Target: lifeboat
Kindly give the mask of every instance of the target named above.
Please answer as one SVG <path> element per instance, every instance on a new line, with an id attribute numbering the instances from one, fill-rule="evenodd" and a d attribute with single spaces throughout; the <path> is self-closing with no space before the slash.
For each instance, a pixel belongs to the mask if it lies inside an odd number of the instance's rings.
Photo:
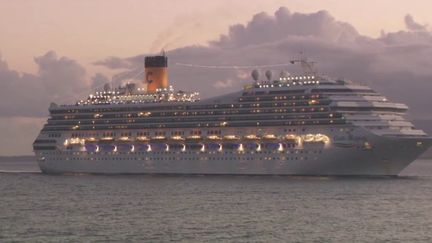
<path id="1" fill-rule="evenodd" d="M 186 137 L 186 140 L 190 141 L 194 141 L 201 140 L 201 136 L 197 135 L 193 135 Z"/>
<path id="2" fill-rule="evenodd" d="M 221 151 L 222 149 L 222 144 L 214 142 L 209 142 L 211 143 L 207 143 L 206 146 L 207 150 L 212 151 Z"/>
<path id="3" fill-rule="evenodd" d="M 285 136 L 284 139 L 285 140 L 288 142 L 293 142 L 293 143 L 297 142 L 298 138 L 298 136 L 291 134 L 289 134 Z"/>
<path id="4" fill-rule="evenodd" d="M 98 139 L 97 139 L 93 137 L 89 137 L 91 138 L 86 138 L 85 140 L 85 144 L 89 144 L 98 142 Z"/>
<path id="5" fill-rule="evenodd" d="M 184 141 L 185 139 L 183 137 L 179 136 L 174 136 L 170 137 L 170 140 L 175 141 Z"/>
<path id="6" fill-rule="evenodd" d="M 85 144 L 85 140 L 84 139 L 76 138 L 69 138 L 71 139 L 66 139 L 64 143 L 65 146 L 79 145 L 83 145 Z"/>
<path id="7" fill-rule="evenodd" d="M 136 141 L 141 142 L 148 142 L 150 139 L 144 136 L 140 136 L 136 138 Z"/>
<path id="8" fill-rule="evenodd" d="M 314 142 L 315 138 L 316 137 L 312 134 L 307 134 L 303 136 L 303 141 L 308 143 L 309 142 Z"/>
<path id="9" fill-rule="evenodd" d="M 254 134 L 249 134 L 251 135 L 247 135 L 243 137 L 244 140 L 253 141 L 261 140 L 260 139 L 260 138 Z"/>
<path id="10" fill-rule="evenodd" d="M 327 143 L 330 142 L 330 138 L 327 136 L 323 134 L 316 134 L 314 138 L 314 141 L 319 142 Z"/>
<path id="11" fill-rule="evenodd" d="M 130 142 L 131 140 L 129 137 L 125 136 L 121 137 L 116 140 L 119 142 Z"/>
<path id="12" fill-rule="evenodd" d="M 224 138 L 224 140 L 232 141 L 233 140 L 239 140 L 240 138 L 238 136 L 234 135 L 225 135 Z"/>
<path id="13" fill-rule="evenodd" d="M 64 145 L 68 150 L 81 151 L 85 151 L 85 146 L 84 148 L 85 142 L 85 140 L 84 139 L 76 138 L 65 139 Z"/>
<path id="14" fill-rule="evenodd" d="M 267 134 L 262 137 L 264 140 L 275 140 L 278 138 L 273 134 Z"/>
<path id="15" fill-rule="evenodd" d="M 101 142 L 111 142 L 115 139 L 112 137 L 103 137 L 98 141 Z"/>
<path id="16" fill-rule="evenodd" d="M 222 139 L 222 138 L 216 135 L 209 135 L 211 136 L 207 136 L 207 140 L 213 141 L 217 141 Z"/>
<path id="17" fill-rule="evenodd" d="M 164 136 L 155 136 L 151 138 L 151 140 L 158 141 L 162 141 L 166 140 L 166 137 Z"/>

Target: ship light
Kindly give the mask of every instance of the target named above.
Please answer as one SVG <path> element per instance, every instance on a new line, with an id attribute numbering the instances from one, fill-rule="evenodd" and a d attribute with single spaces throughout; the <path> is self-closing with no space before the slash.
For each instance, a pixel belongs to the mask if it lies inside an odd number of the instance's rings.
<path id="1" fill-rule="evenodd" d="M 196 139 L 201 139 L 201 136 L 197 135 L 190 135 L 192 136 L 188 136 L 187 139 L 198 140 Z"/>
<path id="2" fill-rule="evenodd" d="M 222 152 L 223 148 L 222 144 L 219 144 L 219 148 L 218 151 L 221 152 Z"/>
<path id="3" fill-rule="evenodd" d="M 268 135 L 264 135 L 263 138 L 266 139 L 276 139 L 277 137 L 273 134 L 266 134 Z"/>
<path id="4" fill-rule="evenodd" d="M 313 105 L 318 103 L 318 101 L 313 99 L 314 100 L 310 100 L 309 103 L 308 101 L 309 105 Z"/>
<path id="5" fill-rule="evenodd" d="M 141 117 L 146 116 L 144 117 L 151 115 L 151 112 L 140 112 L 139 111 L 138 116 Z"/>
<path id="6" fill-rule="evenodd" d="M 172 136 L 171 139 L 174 140 L 183 140 L 185 139 L 180 136 Z"/>
<path id="7" fill-rule="evenodd" d="M 101 140 L 110 141 L 108 140 L 113 140 L 113 137 L 108 136 L 106 137 L 102 137 Z"/>
<path id="8" fill-rule="evenodd" d="M 288 140 L 297 140 L 297 136 L 292 134 L 289 134 L 285 136 L 285 139 Z"/>
<path id="9" fill-rule="evenodd" d="M 299 147 L 300 145 L 300 147 L 304 144 L 302 143 L 303 141 L 301 137 L 302 136 L 297 136 L 297 143 Z"/>
<path id="10" fill-rule="evenodd" d="M 149 143 L 147 150 L 147 152 L 151 152 L 152 151 L 151 146 Z"/>
<path id="11" fill-rule="evenodd" d="M 253 140 L 257 140 L 261 139 L 254 134 L 249 134 L 251 135 L 247 135 L 246 134 L 245 139 Z"/>
<path id="12" fill-rule="evenodd" d="M 116 145 L 114 145 L 114 149 L 113 152 L 117 152 L 118 150 Z"/>
<path id="13" fill-rule="evenodd" d="M 203 143 L 202 146 L 200 150 L 201 152 L 205 152 L 205 145 Z"/>
<path id="14" fill-rule="evenodd" d="M 118 139 L 121 141 L 129 141 L 130 140 L 129 137 L 125 136 L 121 137 Z"/>
<path id="15" fill-rule="evenodd" d="M 258 144 L 258 146 L 256 150 L 258 152 L 262 151 L 261 150 L 261 144 Z"/>
<path id="16" fill-rule="evenodd" d="M 85 141 L 84 139 L 76 138 L 70 138 L 68 142 L 69 144 L 74 145 L 79 144 L 84 145 Z"/>
<path id="17" fill-rule="evenodd" d="M 144 136 L 141 136 L 137 137 L 137 140 L 142 141 L 146 141 L 150 140 L 146 137 Z"/>
<path id="18" fill-rule="evenodd" d="M 166 148 L 165 151 L 168 152 L 169 150 L 169 145 L 167 144 L 165 144 Z"/>
<path id="19" fill-rule="evenodd" d="M 99 152 L 99 147 L 100 146 L 96 145 L 96 149 L 95 152 Z"/>
<path id="20" fill-rule="evenodd" d="M 364 142 L 363 148 L 369 150 L 373 148 L 371 144 L 370 143 L 366 141 L 367 142 Z"/>
<path id="21" fill-rule="evenodd" d="M 234 135 L 228 135 L 224 136 L 224 139 L 230 140 L 234 140 L 238 139 L 238 137 Z"/>
<path id="22" fill-rule="evenodd" d="M 181 150 L 183 152 L 187 151 L 186 150 L 186 145 L 184 144 L 182 144 L 183 146 Z"/>
<path id="23" fill-rule="evenodd" d="M 314 135 L 312 134 L 306 134 L 303 139 L 305 142 L 313 142 L 314 140 Z"/>
<path id="24" fill-rule="evenodd" d="M 244 149 L 243 144 L 240 144 L 238 150 L 240 152 L 244 152 Z"/>
<path id="25" fill-rule="evenodd" d="M 165 136 L 155 136 L 151 139 L 157 140 L 161 140 L 165 139 Z"/>
<path id="26" fill-rule="evenodd" d="M 283 152 L 284 148 L 283 150 L 283 144 L 281 143 L 279 143 L 278 152 Z"/>
<path id="27" fill-rule="evenodd" d="M 316 134 L 314 138 L 314 139 L 316 142 L 320 142 L 329 143 L 330 142 L 330 138 L 328 136 L 321 134 Z"/>
<path id="28" fill-rule="evenodd" d="M 211 135 L 207 137 L 208 139 L 213 140 L 220 140 L 221 138 L 219 136 L 215 135 Z"/>
<path id="29" fill-rule="evenodd" d="M 97 140 L 93 137 L 89 137 L 91 138 L 87 138 L 86 141 L 90 142 L 94 142 Z"/>
<path id="30" fill-rule="evenodd" d="M 136 146 L 132 145 L 131 150 L 131 152 L 135 152 L 135 147 Z"/>

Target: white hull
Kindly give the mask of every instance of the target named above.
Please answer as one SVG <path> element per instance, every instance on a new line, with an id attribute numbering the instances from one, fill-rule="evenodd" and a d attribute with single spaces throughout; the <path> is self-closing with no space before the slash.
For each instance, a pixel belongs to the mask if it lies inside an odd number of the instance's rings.
<path id="1" fill-rule="evenodd" d="M 107 153 L 61 152 L 48 156 L 38 162 L 43 173 L 58 174 L 73 173 L 116 174 L 221 174 L 256 175 L 325 175 L 348 176 L 353 175 L 364 176 L 396 176 L 430 146 L 431 142 L 430 138 L 392 138 L 375 136 L 373 140 L 374 148 L 368 149 L 355 147 L 351 148 L 343 148 L 332 146 L 325 149 L 318 146 L 306 146 L 302 149 L 288 149 L 284 151 L 260 152 L 239 152 L 235 151 L 227 152 L 183 152 L 179 151 L 173 152 L 145 153 Z M 418 142 L 422 142 L 422 146 L 418 146 Z"/>

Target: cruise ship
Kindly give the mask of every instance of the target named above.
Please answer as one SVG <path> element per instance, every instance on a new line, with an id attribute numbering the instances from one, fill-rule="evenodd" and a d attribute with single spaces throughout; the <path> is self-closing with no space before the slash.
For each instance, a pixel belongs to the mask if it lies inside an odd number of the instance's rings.
<path id="1" fill-rule="evenodd" d="M 241 90 L 212 98 L 200 99 L 197 92 L 175 91 L 168 81 L 168 58 L 165 54 L 145 57 L 145 76 L 142 88 L 135 84 L 129 83 L 114 89 L 107 87 L 71 105 L 59 105 L 52 103 L 49 108 L 50 116 L 32 145 L 42 172 L 52 174 L 94 173 L 99 174 L 211 174 L 345 176 L 395 176 L 432 145 L 432 139 L 403 117 L 408 109 L 406 105 L 390 101 L 367 86 L 358 84 L 348 80 L 331 78 L 308 71 L 301 75 L 291 75 L 283 71 L 275 79 L 269 70 L 262 76 L 256 69 L 252 73 L 250 83 Z M 306 59 L 293 61 L 303 65 L 307 64 Z"/>

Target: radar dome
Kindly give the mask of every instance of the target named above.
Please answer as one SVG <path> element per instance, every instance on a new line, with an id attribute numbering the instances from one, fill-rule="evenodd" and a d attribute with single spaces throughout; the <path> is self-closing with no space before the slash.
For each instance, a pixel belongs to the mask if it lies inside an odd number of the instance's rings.
<path id="1" fill-rule="evenodd" d="M 258 70 L 256 69 L 252 71 L 251 75 L 254 81 L 258 81 L 260 74 Z"/>
<path id="2" fill-rule="evenodd" d="M 268 81 L 271 81 L 272 77 L 272 71 L 271 70 L 267 70 L 265 73 L 265 75 Z"/>

